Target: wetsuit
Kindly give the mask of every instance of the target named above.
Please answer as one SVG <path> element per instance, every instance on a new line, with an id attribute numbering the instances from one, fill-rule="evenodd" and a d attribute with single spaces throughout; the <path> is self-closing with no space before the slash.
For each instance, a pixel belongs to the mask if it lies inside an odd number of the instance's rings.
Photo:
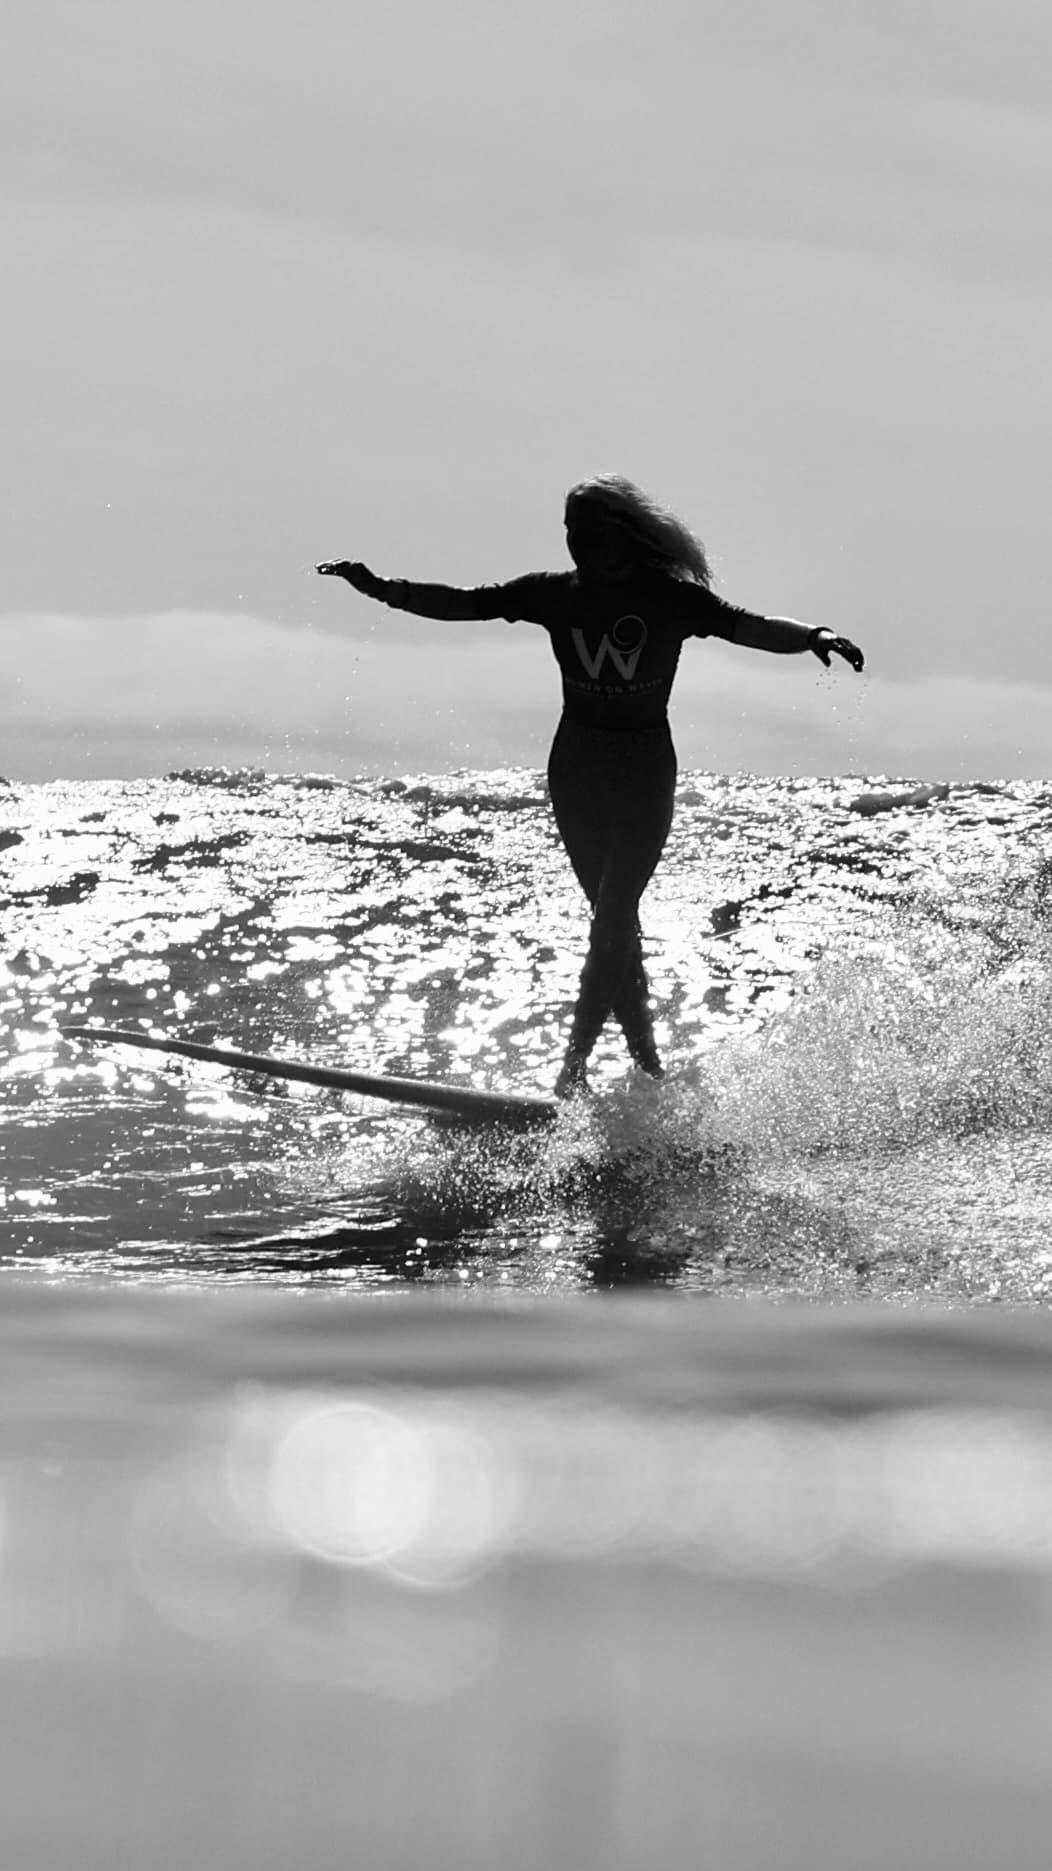
<path id="1" fill-rule="evenodd" d="M 638 904 L 662 853 L 671 822 L 677 768 L 666 710 L 684 640 L 714 635 L 733 641 L 739 624 L 757 615 L 728 604 L 704 587 L 646 567 L 616 584 L 587 579 L 578 572 L 528 574 L 504 584 L 465 589 L 375 578 L 366 593 L 401 610 L 434 618 L 527 621 L 546 629 L 562 676 L 564 707 L 548 763 L 549 791 L 560 835 L 592 910 L 590 940 L 569 1044 L 586 1055 L 611 1011 L 621 1025 L 634 1060 L 657 1070 L 638 920 Z"/>

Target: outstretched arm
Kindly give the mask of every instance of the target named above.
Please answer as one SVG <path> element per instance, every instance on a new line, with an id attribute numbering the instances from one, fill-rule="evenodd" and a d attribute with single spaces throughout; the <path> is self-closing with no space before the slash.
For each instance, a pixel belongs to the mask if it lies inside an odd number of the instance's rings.
<path id="1" fill-rule="evenodd" d="M 343 578 L 362 594 L 400 610 L 421 616 L 450 621 L 494 618 L 502 615 L 503 592 L 500 586 L 465 588 L 380 578 L 361 562 L 328 561 L 317 564 L 316 569 L 320 575 Z"/>
<path id="2" fill-rule="evenodd" d="M 744 646 L 775 653 L 796 654 L 810 650 L 829 668 L 832 653 L 841 656 L 857 673 L 863 669 L 865 659 L 862 651 L 850 640 L 824 628 L 813 628 L 794 619 L 738 612 L 732 640 Z"/>
<path id="3" fill-rule="evenodd" d="M 742 646 L 780 654 L 797 654 L 810 650 L 828 667 L 831 654 L 841 656 L 856 672 L 864 668 L 864 654 L 852 641 L 825 628 L 814 628 L 790 618 L 765 616 L 731 604 L 708 589 L 687 586 L 689 610 L 698 635 L 716 635 Z"/>

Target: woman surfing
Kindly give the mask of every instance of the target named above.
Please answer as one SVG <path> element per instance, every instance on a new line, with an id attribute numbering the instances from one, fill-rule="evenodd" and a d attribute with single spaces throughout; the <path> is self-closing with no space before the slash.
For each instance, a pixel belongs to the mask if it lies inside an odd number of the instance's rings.
<path id="1" fill-rule="evenodd" d="M 505 583 L 462 588 L 379 578 L 362 563 L 331 559 L 316 566 L 319 574 L 344 578 L 359 592 L 405 612 L 442 620 L 501 619 L 534 623 L 547 631 L 562 677 L 563 709 L 550 753 L 547 777 L 556 826 L 592 913 L 588 946 L 566 1051 L 554 1090 L 560 1098 L 587 1089 L 587 1062 L 608 1016 L 618 1019 L 635 1065 L 654 1077 L 663 1075 L 650 1011 L 638 913 L 641 897 L 659 861 L 671 825 L 677 768 L 667 709 L 683 643 L 687 638 L 716 636 L 748 648 L 783 654 L 813 653 L 828 667 L 833 653 L 861 672 L 864 654 L 845 637 L 786 618 L 765 616 L 728 604 L 711 589 L 711 572 L 703 545 L 683 522 L 622 476 L 607 474 L 572 486 L 565 502 L 566 539 L 574 570 L 528 574 Z"/>

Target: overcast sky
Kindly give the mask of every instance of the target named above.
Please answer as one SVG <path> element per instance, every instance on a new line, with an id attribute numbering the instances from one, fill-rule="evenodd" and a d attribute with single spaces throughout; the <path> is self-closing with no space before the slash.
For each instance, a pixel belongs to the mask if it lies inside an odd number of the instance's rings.
<path id="1" fill-rule="evenodd" d="M 1052 22 L 1047 0 L 416 0 L 15 0 L 0 68 L 4 497 L 0 513 L 0 771 L 12 779 L 153 773 L 202 761 L 355 774 L 542 762 L 558 710 L 556 672 L 542 634 L 525 625 L 454 626 L 402 618 L 310 573 L 319 557 L 362 557 L 380 573 L 472 583 L 565 564 L 560 512 L 566 485 L 591 472 L 624 471 L 685 515 L 706 542 L 726 597 L 847 632 L 867 649 L 867 676 L 705 644 L 688 645 L 673 708 L 682 766 L 981 777 L 1052 771 L 1052 648 L 1045 575 L 1052 395 L 1052 123 L 1047 108 Z"/>

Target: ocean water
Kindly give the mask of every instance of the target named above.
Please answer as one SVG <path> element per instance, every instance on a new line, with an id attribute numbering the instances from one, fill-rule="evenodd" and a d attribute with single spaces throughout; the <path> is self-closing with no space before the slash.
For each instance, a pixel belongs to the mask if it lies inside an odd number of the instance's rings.
<path id="1" fill-rule="evenodd" d="M 713 1866 L 1044 1866 L 1052 1808 L 1045 1762 L 1052 1705 L 1052 1034 L 1049 786 L 1019 782 L 938 787 L 896 777 L 777 780 L 685 774 L 667 856 L 643 903 L 646 948 L 668 1081 L 640 1080 L 612 1029 L 595 1056 L 595 1095 L 538 1136 L 443 1125 L 392 1107 L 63 1038 L 65 1021 L 129 1026 L 311 1060 L 530 1092 L 550 1090 L 573 1000 L 587 924 L 535 773 L 506 771 L 355 783 L 218 771 L 147 780 L 0 787 L 0 1396 L 0 1847 L 17 1865 Z"/>

